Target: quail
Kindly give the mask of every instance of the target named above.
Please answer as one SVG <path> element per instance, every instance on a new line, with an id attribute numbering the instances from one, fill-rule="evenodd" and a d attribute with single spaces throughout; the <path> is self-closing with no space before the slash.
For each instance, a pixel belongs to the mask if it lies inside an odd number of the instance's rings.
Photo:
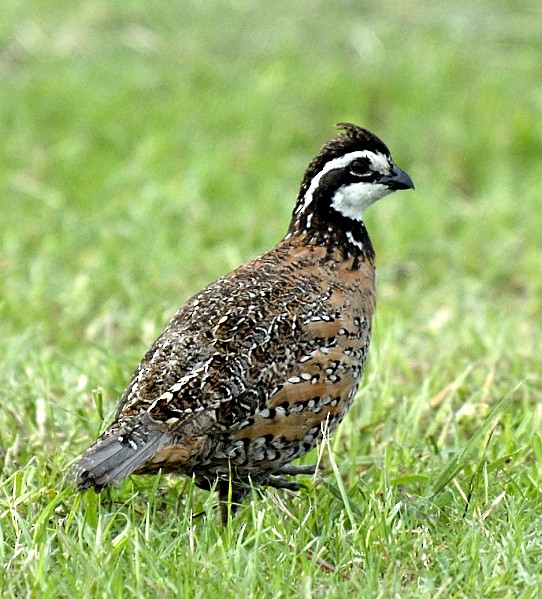
<path id="1" fill-rule="evenodd" d="M 304 174 L 287 234 L 273 248 L 214 282 L 188 300 L 175 315 L 141 361 L 119 403 L 113 422 L 79 460 L 72 469 L 78 491 L 93 488 L 98 491 L 132 474 L 171 472 L 193 477 L 200 489 L 217 489 L 224 519 L 228 503 L 237 504 L 255 487 L 262 486 L 298 490 L 303 486 L 286 477 L 315 471 L 313 466 L 296 466 L 291 463 L 312 449 L 339 425 L 354 400 L 368 354 L 375 301 L 375 255 L 363 218 L 364 209 L 395 190 L 415 188 L 409 175 L 395 165 L 385 144 L 369 131 L 350 123 L 339 123 L 340 134 L 323 146 Z"/>

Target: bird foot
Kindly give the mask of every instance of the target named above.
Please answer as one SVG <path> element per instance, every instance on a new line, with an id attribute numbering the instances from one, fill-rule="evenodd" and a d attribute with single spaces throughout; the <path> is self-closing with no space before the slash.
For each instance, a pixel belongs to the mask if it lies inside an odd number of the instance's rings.
<path id="1" fill-rule="evenodd" d="M 316 465 L 299 465 L 285 464 L 276 471 L 277 474 L 281 474 L 285 475 L 294 476 L 301 474 L 307 474 L 312 475 L 316 473 L 317 467 Z"/>
<path id="2" fill-rule="evenodd" d="M 291 481 L 281 476 L 270 476 L 268 480 L 266 481 L 265 485 L 278 489 L 285 489 L 293 491 L 298 491 L 307 487 L 303 484 Z"/>
<path id="3" fill-rule="evenodd" d="M 226 527 L 229 517 L 235 513 L 243 499 L 249 494 L 251 487 L 251 483 L 237 480 L 234 484 L 228 480 L 223 480 L 218 482 L 217 489 L 219 496 L 219 503 L 222 523 Z M 285 464 L 276 470 L 268 478 L 252 481 L 256 485 L 269 486 L 278 489 L 284 489 L 296 492 L 307 487 L 304 484 L 289 480 L 284 476 L 294 476 L 302 474 L 307 475 L 314 475 L 317 469 L 316 465 L 299 465 Z M 197 486 L 203 486 L 200 480 Z"/>
<path id="4" fill-rule="evenodd" d="M 303 488 L 307 488 L 303 484 L 291 481 L 280 475 L 292 476 L 301 475 L 299 474 L 311 475 L 315 474 L 317 468 L 316 465 L 302 465 L 298 466 L 290 464 L 285 464 L 274 472 L 274 474 L 270 476 L 266 484 L 269 486 L 279 489 L 286 489 L 294 491 L 298 491 Z"/>

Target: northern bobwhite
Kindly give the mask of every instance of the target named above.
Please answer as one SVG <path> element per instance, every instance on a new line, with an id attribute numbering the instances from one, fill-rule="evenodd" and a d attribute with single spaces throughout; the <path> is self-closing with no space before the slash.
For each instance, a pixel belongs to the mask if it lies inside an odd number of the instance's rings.
<path id="1" fill-rule="evenodd" d="M 338 426 L 354 399 L 367 357 L 375 299 L 374 251 L 361 215 L 366 207 L 395 190 L 415 188 L 410 177 L 393 163 L 388 147 L 371 132 L 350 123 L 341 123 L 342 134 L 325 144 L 306 170 L 287 234 L 274 248 L 214 282 L 191 298 L 176 314 L 141 361 L 121 399 L 114 422 L 83 455 L 74 467 L 77 489 L 99 489 L 116 483 L 128 475 L 164 471 L 193 476 L 198 487 L 210 489 L 215 483 L 224 513 L 227 499 L 238 502 L 249 492 L 252 484 L 297 490 L 302 486 L 284 476 L 315 472 L 312 466 L 291 466 L 291 462 L 313 448 Z"/>

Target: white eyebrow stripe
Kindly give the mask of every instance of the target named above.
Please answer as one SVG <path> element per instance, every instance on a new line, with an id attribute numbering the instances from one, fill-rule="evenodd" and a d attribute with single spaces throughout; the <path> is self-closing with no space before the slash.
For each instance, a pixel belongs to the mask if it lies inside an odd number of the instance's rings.
<path id="1" fill-rule="evenodd" d="M 379 152 L 371 152 L 369 158 L 371 162 L 373 169 L 377 171 L 385 174 L 389 174 L 390 170 L 390 164 L 389 160 L 386 156 Z"/>
<path id="2" fill-rule="evenodd" d="M 314 193 L 318 186 L 320 181 L 324 175 L 332 170 L 343 168 L 355 159 L 360 158 L 365 158 L 370 160 L 376 171 L 386 172 L 390 167 L 387 157 L 381 153 L 368 150 L 351 152 L 337 158 L 333 159 L 326 163 L 320 172 L 312 179 L 309 187 L 303 197 L 303 202 L 296 210 L 297 214 L 303 213 L 312 202 Z"/>

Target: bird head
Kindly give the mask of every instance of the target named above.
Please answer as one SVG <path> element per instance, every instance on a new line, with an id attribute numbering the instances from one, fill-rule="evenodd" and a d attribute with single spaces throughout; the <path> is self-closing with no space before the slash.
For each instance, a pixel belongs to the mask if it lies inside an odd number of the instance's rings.
<path id="1" fill-rule="evenodd" d="M 294 212 L 294 218 L 311 214 L 319 220 L 329 221 L 338 216 L 361 222 L 364 210 L 376 201 L 394 191 L 402 189 L 413 189 L 414 185 L 409 175 L 403 170 L 395 165 L 387 146 L 377 137 L 367 130 L 350 123 L 341 123 L 336 126 L 344 133 L 325 144 L 306 170 L 301 185 L 297 203 Z"/>

